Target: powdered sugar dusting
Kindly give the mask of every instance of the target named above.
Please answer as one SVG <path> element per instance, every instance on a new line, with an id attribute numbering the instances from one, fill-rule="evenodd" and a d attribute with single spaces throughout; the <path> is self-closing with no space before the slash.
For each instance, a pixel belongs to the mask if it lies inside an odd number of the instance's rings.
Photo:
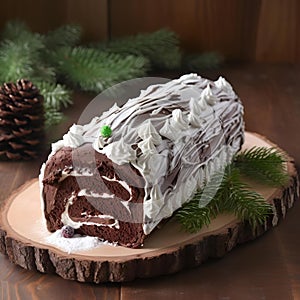
<path id="1" fill-rule="evenodd" d="M 75 235 L 71 238 L 64 238 L 62 235 L 62 230 L 57 230 L 57 231 L 46 237 L 45 241 L 49 244 L 58 248 L 63 251 L 68 253 L 69 254 L 80 251 L 86 251 L 84 250 L 94 249 L 101 246 L 106 245 L 116 246 L 116 243 L 110 243 L 107 241 L 103 241 L 96 237 L 87 236 Z"/>

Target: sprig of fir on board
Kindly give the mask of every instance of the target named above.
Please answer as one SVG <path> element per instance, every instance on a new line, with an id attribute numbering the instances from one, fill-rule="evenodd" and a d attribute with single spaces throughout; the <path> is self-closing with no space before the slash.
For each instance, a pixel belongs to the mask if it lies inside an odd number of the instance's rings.
<path id="1" fill-rule="evenodd" d="M 288 176 L 284 166 L 285 161 L 283 155 L 274 148 L 259 147 L 255 147 L 248 150 L 243 151 L 236 155 L 230 165 L 226 166 L 223 172 L 216 172 L 207 184 L 204 189 L 198 191 L 194 194 L 193 198 L 177 211 L 175 215 L 184 230 L 191 233 L 197 232 L 204 226 L 208 226 L 213 218 L 215 218 L 218 214 L 223 212 L 232 213 L 241 221 L 248 221 L 253 229 L 258 225 L 264 223 L 269 215 L 272 211 L 272 206 L 266 202 L 262 195 L 252 190 L 242 179 L 242 175 L 258 181 L 266 185 L 275 186 L 284 186 L 288 180 Z M 211 201 L 204 205 L 206 196 L 214 193 Z"/>
<path id="2" fill-rule="evenodd" d="M 7 23 L 1 35 L 0 48 L 0 82 L 14 82 L 21 78 L 26 78 L 32 81 L 39 88 L 45 99 L 46 121 L 48 125 L 58 123 L 63 117 L 62 109 L 72 104 L 71 91 L 75 89 L 91 92 L 98 93 L 111 86 L 122 81 L 145 76 L 152 69 L 197 71 L 218 66 L 222 60 L 212 53 L 184 57 L 179 46 L 179 38 L 174 32 L 164 29 L 151 33 L 147 33 L 114 39 L 105 43 L 101 42 L 87 46 L 80 45 L 82 29 L 79 25 L 67 24 L 45 34 L 32 32 L 24 23 L 17 21 L 12 21 Z"/>

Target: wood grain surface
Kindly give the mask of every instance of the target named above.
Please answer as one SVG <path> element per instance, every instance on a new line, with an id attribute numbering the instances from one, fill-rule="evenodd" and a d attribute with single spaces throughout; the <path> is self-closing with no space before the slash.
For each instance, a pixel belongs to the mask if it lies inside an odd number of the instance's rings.
<path id="1" fill-rule="evenodd" d="M 300 62 L 300 28 L 299 24 L 300 10 L 299 1 L 295 0 L 226 0 L 222 1 L 216 0 L 168 0 L 162 1 L 154 0 L 128 0 L 124 1 L 110 0 L 111 11 L 110 16 L 111 22 L 110 26 L 112 36 L 126 35 L 141 32 L 148 32 L 165 27 L 169 28 L 178 33 L 182 42 L 183 49 L 190 52 L 203 51 L 218 51 L 230 60 L 243 60 L 273 62 Z"/>
<path id="2" fill-rule="evenodd" d="M 257 23 L 257 18 L 255 15 L 260 11 L 256 1 L 251 1 L 252 5 L 248 5 L 249 1 L 231 0 L 222 1 L 216 0 L 185 0 L 187 1 L 175 0 L 158 1 L 146 0 L 142 1 L 136 0 L 123 1 L 111 0 L 111 30 L 112 36 L 116 36 L 125 35 L 130 33 L 149 32 L 163 28 L 169 28 L 177 32 L 181 39 L 183 48 L 188 51 L 218 51 L 223 54 L 229 59 L 237 58 L 242 56 L 242 51 L 249 51 L 252 47 L 252 54 L 255 48 L 253 33 Z M 245 44 L 243 40 L 243 36 L 250 36 L 249 43 Z M 247 24 L 255 22 L 254 27 Z M 132 22 L 126 22 L 129 18 Z"/>
<path id="3" fill-rule="evenodd" d="M 58 0 L 28 0 L 24 1 L 16 0 L 2 0 L 1 4 L 0 17 L 0 29 L 4 26 L 5 22 L 12 19 L 19 19 L 27 22 L 32 29 L 43 33 L 65 23 L 79 23 L 84 29 L 84 41 L 93 41 L 157 30 L 164 27 L 174 30 L 180 37 L 182 49 L 188 52 L 211 51 L 217 51 L 224 55 L 227 60 L 261 62 L 300 62 L 300 2 L 296 0 L 165 0 Z"/>
<path id="4" fill-rule="evenodd" d="M 27 271 L 10 263 L 5 256 L 0 255 L 0 295 L 4 300 L 19 299 L 59 299 L 120 299 L 124 300 L 147 299 L 203 299 L 207 300 L 220 299 L 268 299 L 285 300 L 300 299 L 300 258 L 299 221 L 300 203 L 296 201 L 294 208 L 289 212 L 286 219 L 275 228 L 257 240 L 239 247 L 220 260 L 213 260 L 197 268 L 170 276 L 163 276 L 153 279 L 138 280 L 124 284 L 105 284 L 101 285 L 83 284 L 65 280 L 53 275 L 43 275 L 36 272 Z M 299 169 L 300 163 L 300 68 L 295 65 L 238 65 L 207 73 L 202 75 L 215 80 L 221 73 L 231 82 L 243 101 L 245 108 L 245 117 L 247 130 L 254 131 L 266 136 L 293 156 Z M 0 201 L 4 200 L 17 188 L 26 181 L 38 175 L 40 163 L 46 158 L 46 150 L 37 161 L 29 162 L 0 162 Z M 94 97 L 84 94 L 76 94 L 74 99 L 75 104 L 67 113 L 69 117 L 65 123 L 52 129 L 49 133 L 49 139 L 59 138 L 78 117 L 85 106 Z"/>
<path id="5" fill-rule="evenodd" d="M 33 30 L 39 32 L 46 32 L 54 29 L 62 25 L 70 23 L 80 24 L 83 27 L 84 41 L 89 41 L 102 40 L 107 38 L 108 25 L 107 0 L 41 0 L 28 0 L 24 1 L 16 0 L 5 0 L 1 2 L 0 19 L 0 28 L 3 28 L 6 22 L 12 20 L 20 20 L 26 23 Z"/>

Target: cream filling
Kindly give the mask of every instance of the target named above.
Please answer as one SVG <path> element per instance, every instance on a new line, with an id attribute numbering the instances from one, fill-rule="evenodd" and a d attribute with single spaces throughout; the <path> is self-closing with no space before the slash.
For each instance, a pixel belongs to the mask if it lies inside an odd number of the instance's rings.
<path id="1" fill-rule="evenodd" d="M 115 182 L 119 184 L 126 190 L 127 190 L 130 196 L 129 200 L 128 200 L 125 202 L 132 200 L 132 192 L 131 188 L 126 182 L 121 180 L 117 180 L 116 177 L 112 178 L 110 178 L 106 176 L 100 176 L 104 179 L 111 182 Z"/>
<path id="2" fill-rule="evenodd" d="M 85 189 L 83 189 L 79 191 L 78 196 L 92 197 L 95 198 L 113 199 L 115 196 L 114 194 L 102 193 L 101 194 L 93 191 L 88 191 Z M 131 211 L 129 207 L 129 200 L 131 200 L 132 196 L 131 197 L 128 201 L 120 200 L 121 204 L 125 207 L 130 214 L 131 214 Z"/>
<path id="3" fill-rule="evenodd" d="M 78 196 L 92 197 L 95 198 L 114 198 L 114 195 L 113 194 L 103 193 L 99 193 L 92 191 L 88 191 L 85 189 L 83 189 L 79 191 Z"/>
<path id="4" fill-rule="evenodd" d="M 114 219 L 114 217 L 109 215 L 97 215 L 96 217 L 100 219 L 110 219 L 114 220 L 114 223 L 110 224 L 102 224 L 94 222 L 83 222 L 75 221 L 70 218 L 69 213 L 68 211 L 70 206 L 72 205 L 74 200 L 76 197 L 77 196 L 73 193 L 71 197 L 67 199 L 67 201 L 64 212 L 61 215 L 61 222 L 65 225 L 73 227 L 74 229 L 78 229 L 79 228 L 83 225 L 88 225 L 103 226 L 107 226 L 107 227 L 119 229 L 120 228 L 118 220 Z"/>
<path id="5" fill-rule="evenodd" d="M 63 170 L 60 178 L 59 181 L 60 182 L 71 176 L 77 177 L 92 176 L 94 175 L 90 170 L 86 169 L 82 168 L 84 169 L 78 169 L 70 171 L 70 172 Z"/>

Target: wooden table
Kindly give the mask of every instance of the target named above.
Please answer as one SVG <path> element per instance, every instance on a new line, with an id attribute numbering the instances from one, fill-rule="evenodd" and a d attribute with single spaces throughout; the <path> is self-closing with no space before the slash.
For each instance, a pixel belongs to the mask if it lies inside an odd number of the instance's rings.
<path id="1" fill-rule="evenodd" d="M 25 300 L 30 299 L 56 300 L 85 299 L 133 300 L 138 299 L 206 299 L 231 299 L 270 299 L 279 300 L 300 299 L 300 240 L 299 236 L 300 222 L 300 204 L 297 200 L 294 207 L 289 213 L 287 217 L 278 227 L 273 229 L 257 240 L 240 246 L 221 259 L 210 261 L 197 268 L 172 275 L 120 284 L 104 284 L 100 285 L 86 284 L 64 280 L 58 276 L 41 274 L 25 270 L 10 263 L 5 256 L 0 255 L 0 294 L 4 300 L 13 299 Z M 215 80 L 220 74 L 225 76 L 232 84 L 244 103 L 246 128 L 249 131 L 255 131 L 266 136 L 288 152 L 295 159 L 298 170 L 300 165 L 300 67 L 289 65 L 240 65 L 227 67 L 221 70 L 208 72 L 202 75 Z M 4 200 L 18 187 L 29 179 L 38 176 L 40 164 L 46 157 L 46 153 L 36 161 L 30 162 L 0 162 L 0 201 Z M 58 139 L 77 118 L 93 96 L 84 94 L 75 94 L 74 99 L 75 105 L 67 111 L 68 119 L 62 125 L 52 128 L 48 139 Z"/>

